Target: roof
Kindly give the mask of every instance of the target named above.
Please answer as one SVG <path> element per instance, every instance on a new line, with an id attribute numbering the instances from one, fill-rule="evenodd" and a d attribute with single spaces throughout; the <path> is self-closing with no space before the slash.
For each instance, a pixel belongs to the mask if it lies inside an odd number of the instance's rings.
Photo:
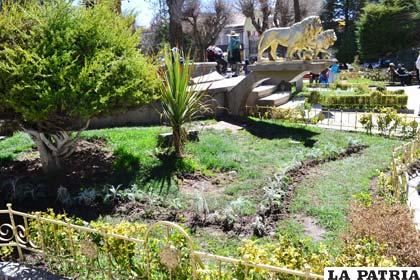
<path id="1" fill-rule="evenodd" d="M 235 12 L 237 13 L 232 13 L 230 17 L 229 22 L 226 26 L 225 28 L 230 28 L 244 26 L 246 21 L 246 17 L 241 13 L 239 12 Z"/>

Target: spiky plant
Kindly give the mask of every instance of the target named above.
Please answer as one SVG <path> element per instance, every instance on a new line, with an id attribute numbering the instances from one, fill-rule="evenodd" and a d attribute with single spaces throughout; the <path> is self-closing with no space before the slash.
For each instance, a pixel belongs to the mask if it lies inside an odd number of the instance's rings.
<path id="1" fill-rule="evenodd" d="M 202 100 L 205 93 L 204 91 L 198 91 L 191 83 L 192 62 L 186 56 L 182 63 L 180 59 L 182 55 L 179 51 L 172 51 L 167 45 L 164 50 L 165 70 L 163 77 L 162 101 L 163 105 L 163 113 L 166 120 L 167 120 L 173 131 L 173 146 L 177 157 L 182 158 L 185 143 L 187 139 L 187 133 L 184 127 L 184 125 L 194 119 L 201 113 L 207 109 Z"/>

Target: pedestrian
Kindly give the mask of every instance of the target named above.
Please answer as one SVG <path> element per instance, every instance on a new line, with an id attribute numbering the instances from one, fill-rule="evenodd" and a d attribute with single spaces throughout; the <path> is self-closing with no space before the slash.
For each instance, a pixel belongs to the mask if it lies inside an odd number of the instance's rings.
<path id="1" fill-rule="evenodd" d="M 391 83 L 394 84 L 397 77 L 399 77 L 399 75 L 396 70 L 395 68 L 395 64 L 391 62 L 390 64 L 389 62 L 389 67 L 387 71 L 389 73 L 390 77 Z"/>
<path id="2" fill-rule="evenodd" d="M 329 70 L 329 68 L 328 68 L 324 69 L 324 70 L 320 72 L 319 77 L 319 83 L 322 84 L 328 84 Z"/>
<path id="3" fill-rule="evenodd" d="M 231 66 L 233 72 L 234 71 L 235 72 L 234 77 L 239 75 L 239 68 L 238 63 L 240 63 L 241 62 L 240 49 L 241 48 L 239 36 L 233 29 L 229 35 L 228 51 L 228 61 Z"/>
<path id="4" fill-rule="evenodd" d="M 420 85 L 420 73 L 419 75 L 420 71 L 420 51 L 416 61 L 416 74 L 417 80 L 419 84 Z M 419 89 L 420 87 L 419 85 Z"/>
<path id="5" fill-rule="evenodd" d="M 340 71 L 338 63 L 337 64 L 336 60 L 330 68 L 328 79 L 328 83 L 331 84 L 335 82 L 337 78 Z"/>
<path id="6" fill-rule="evenodd" d="M 213 62 L 217 61 L 215 59 L 215 46 L 211 45 L 206 49 L 206 50 L 207 61 L 209 62 Z"/>
<path id="7" fill-rule="evenodd" d="M 410 85 L 411 83 L 412 76 L 407 70 L 404 66 L 403 64 L 398 64 L 396 71 L 398 75 L 400 80 L 401 86 Z"/>
<path id="8" fill-rule="evenodd" d="M 215 60 L 217 63 L 217 71 L 221 74 L 225 74 L 227 69 L 227 62 L 224 58 L 224 54 L 221 48 L 220 48 L 216 46 L 214 48 Z"/>

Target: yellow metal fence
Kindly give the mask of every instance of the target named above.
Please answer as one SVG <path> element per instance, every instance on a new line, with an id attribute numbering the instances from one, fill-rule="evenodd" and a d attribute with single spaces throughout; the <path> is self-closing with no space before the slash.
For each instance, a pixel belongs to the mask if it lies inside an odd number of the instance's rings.
<path id="1" fill-rule="evenodd" d="M 395 196 L 401 200 L 405 200 L 407 194 L 409 177 L 408 172 L 409 167 L 414 163 L 419 160 L 420 144 L 420 134 L 417 134 L 415 138 L 409 142 L 402 145 L 394 149 L 393 152 L 391 168 L 391 182 Z"/>
<path id="2" fill-rule="evenodd" d="M 130 229 L 145 237 L 140 239 L 121 234 L 112 233 L 108 230 L 85 225 L 81 221 L 77 224 L 68 222 L 67 218 L 60 216 L 55 220 L 41 213 L 29 214 L 13 210 L 9 203 L 6 210 L 0 210 L 0 257 L 3 249 L 13 250 L 21 262 L 30 262 L 45 263 L 49 269 L 62 275 L 82 279 L 234 279 L 279 279 L 292 278 L 323 279 L 322 275 L 311 273 L 309 269 L 302 271 L 250 262 L 245 259 L 240 259 L 215 255 L 196 250 L 196 246 L 187 232 L 177 224 L 164 221 L 157 222 L 147 227 Z M 259 278 L 254 278 L 256 274 L 260 274 Z"/>

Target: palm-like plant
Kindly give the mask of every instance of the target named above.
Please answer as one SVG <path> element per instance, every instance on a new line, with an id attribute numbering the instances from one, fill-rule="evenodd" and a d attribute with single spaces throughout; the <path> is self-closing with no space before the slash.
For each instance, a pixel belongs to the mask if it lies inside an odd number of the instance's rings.
<path id="1" fill-rule="evenodd" d="M 167 120 L 173 131 L 173 144 L 176 156 L 182 159 L 183 155 L 184 145 L 187 138 L 187 133 L 184 127 L 184 125 L 192 120 L 199 115 L 199 113 L 206 109 L 206 106 L 201 102 L 205 91 L 197 91 L 190 82 L 190 78 L 192 70 L 190 61 L 187 56 L 182 63 L 181 60 L 181 53 L 178 51 L 172 51 L 167 45 L 164 49 L 164 58 L 166 68 L 163 77 L 164 79 L 162 93 L 163 113 L 166 120 Z"/>

